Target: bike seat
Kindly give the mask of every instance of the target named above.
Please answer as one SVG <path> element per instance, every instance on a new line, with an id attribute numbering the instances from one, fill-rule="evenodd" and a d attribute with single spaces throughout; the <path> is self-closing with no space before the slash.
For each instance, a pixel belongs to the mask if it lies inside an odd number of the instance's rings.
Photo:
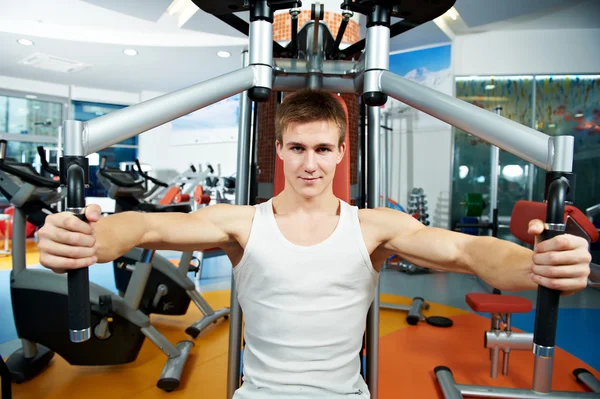
<path id="1" fill-rule="evenodd" d="M 185 213 L 191 213 L 192 209 L 191 205 L 186 203 L 172 204 L 165 205 L 144 203 L 140 203 L 138 206 L 138 209 L 143 212 L 154 213 L 172 212 Z"/>

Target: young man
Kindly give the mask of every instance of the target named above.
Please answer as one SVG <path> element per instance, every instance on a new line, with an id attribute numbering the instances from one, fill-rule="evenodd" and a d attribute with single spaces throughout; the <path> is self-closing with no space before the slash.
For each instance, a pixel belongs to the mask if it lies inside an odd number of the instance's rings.
<path id="1" fill-rule="evenodd" d="M 424 226 L 409 215 L 385 208 L 360 210 L 336 198 L 331 189 L 336 166 L 345 155 L 344 139 L 346 128 L 345 114 L 338 100 L 329 93 L 305 90 L 288 97 L 278 108 L 276 120 L 277 135 L 276 150 L 284 165 L 285 188 L 277 197 L 257 206 L 214 205 L 190 214 L 149 214 L 129 212 L 101 218 L 98 206 L 86 208 L 87 224 L 67 212 L 49 216 L 39 234 L 40 262 L 57 272 L 111 261 L 134 247 L 191 251 L 221 246 L 234 266 L 233 273 L 245 319 L 244 385 L 236 392 L 235 398 L 305 397 L 310 398 L 369 397 L 368 389 L 360 375 L 359 354 L 368 309 L 373 299 L 381 264 L 392 253 L 419 265 L 454 272 L 475 274 L 495 287 L 507 291 L 535 289 L 540 284 L 569 294 L 586 287 L 590 258 L 587 241 L 567 234 L 538 244 L 533 251 L 509 242 L 489 237 L 477 237 Z M 543 221 L 533 221 L 528 230 L 538 236 L 544 228 Z"/>

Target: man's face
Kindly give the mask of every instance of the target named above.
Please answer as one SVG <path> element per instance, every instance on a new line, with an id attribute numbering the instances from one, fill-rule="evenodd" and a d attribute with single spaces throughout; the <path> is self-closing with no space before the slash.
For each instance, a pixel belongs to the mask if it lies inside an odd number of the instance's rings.
<path id="1" fill-rule="evenodd" d="M 338 148 L 339 136 L 339 129 L 333 121 L 317 121 L 305 123 L 291 123 L 283 133 L 282 138 L 283 143 L 276 142 L 278 156 L 282 159 L 286 184 L 297 193 L 306 198 L 311 198 L 320 194 L 331 185 L 337 165 L 341 162 L 345 152 L 345 144 Z"/>

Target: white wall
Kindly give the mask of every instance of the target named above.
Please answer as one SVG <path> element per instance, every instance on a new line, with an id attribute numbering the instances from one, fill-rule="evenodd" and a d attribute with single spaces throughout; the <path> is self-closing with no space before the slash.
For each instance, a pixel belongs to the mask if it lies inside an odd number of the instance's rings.
<path id="1" fill-rule="evenodd" d="M 434 227 L 449 228 L 449 209 L 452 145 L 452 131 L 451 126 L 429 115 L 391 98 L 386 105 L 386 111 L 391 119 L 391 139 L 388 143 L 390 154 L 388 188 L 389 196 L 408 211 L 410 194 L 414 188 L 422 188 L 428 202 L 429 223 Z M 404 74 L 405 78 L 448 95 L 453 95 L 454 79 L 450 65 L 444 69 L 436 71 L 428 71 L 425 66 L 430 64 L 423 60 L 423 65 L 418 67 L 420 71 L 412 70 Z M 428 58 L 433 57 L 425 53 L 417 56 Z M 425 50 L 428 48 L 409 49 L 409 51 Z M 404 59 L 399 56 L 396 61 Z"/>
<path id="2" fill-rule="evenodd" d="M 406 107 L 400 114 L 392 111 L 391 134 L 388 144 L 390 153 L 389 170 L 389 196 L 400 203 L 405 210 L 408 206 L 410 194 L 413 188 L 422 188 L 428 201 L 429 220 L 432 226 L 444 228 L 449 228 L 449 208 L 452 144 L 451 127 L 445 123 L 439 122 L 431 123 L 433 118 L 421 112 L 400 104 L 399 107 Z M 448 91 L 451 87 L 443 87 Z"/>
<path id="3" fill-rule="evenodd" d="M 497 31 L 455 37 L 453 44 L 454 75 L 459 76 L 490 74 L 501 75 L 524 74 L 555 74 L 578 73 L 600 73 L 600 54 L 598 50 L 600 34 L 600 29 L 583 29 L 575 30 L 558 29 L 554 30 Z"/>

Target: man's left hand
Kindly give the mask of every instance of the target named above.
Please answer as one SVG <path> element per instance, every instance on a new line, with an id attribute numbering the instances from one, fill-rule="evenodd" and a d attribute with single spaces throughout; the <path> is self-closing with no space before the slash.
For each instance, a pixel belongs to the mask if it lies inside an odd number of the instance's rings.
<path id="1" fill-rule="evenodd" d="M 588 242 L 580 237 L 568 234 L 563 234 L 541 242 L 539 235 L 544 231 L 544 222 L 540 220 L 532 220 L 529 225 L 528 233 L 536 237 L 531 273 L 530 277 L 537 284 L 552 289 L 561 291 L 563 295 L 570 295 L 583 289 L 587 286 L 590 269 L 591 256 L 588 249 Z"/>

